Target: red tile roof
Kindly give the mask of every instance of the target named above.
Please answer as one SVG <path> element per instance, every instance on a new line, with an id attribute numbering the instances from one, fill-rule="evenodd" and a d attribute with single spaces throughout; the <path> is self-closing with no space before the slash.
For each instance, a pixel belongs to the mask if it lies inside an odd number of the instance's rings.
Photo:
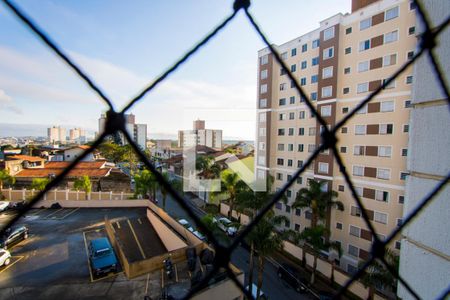
<path id="1" fill-rule="evenodd" d="M 8 156 L 8 159 L 12 159 L 28 161 L 33 162 L 43 161 L 46 159 L 41 158 L 41 157 L 25 155 L 11 155 L 13 156 Z"/>
<path id="2" fill-rule="evenodd" d="M 106 161 L 88 161 L 84 162 L 80 162 L 74 167 L 77 169 L 98 169 L 103 168 L 106 162 Z M 52 162 L 48 162 L 45 164 L 45 168 L 58 169 L 63 169 L 69 166 L 71 162 L 64 162 L 50 161 Z"/>
<path id="3" fill-rule="evenodd" d="M 67 177 L 80 177 L 86 175 L 90 177 L 101 177 L 108 176 L 112 169 L 104 166 L 106 162 L 104 161 L 95 161 L 93 162 L 80 162 L 68 173 Z M 48 177 L 53 174 L 56 175 L 60 174 L 64 169 L 70 165 L 70 162 L 49 162 L 44 165 L 44 168 L 40 169 L 25 169 L 15 175 L 15 177 L 22 178 L 26 177 L 33 178 L 37 178 Z"/>

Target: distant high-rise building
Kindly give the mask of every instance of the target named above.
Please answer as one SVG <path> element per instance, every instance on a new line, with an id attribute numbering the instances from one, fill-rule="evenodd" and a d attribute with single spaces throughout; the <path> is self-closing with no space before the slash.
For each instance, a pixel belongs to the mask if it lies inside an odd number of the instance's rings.
<path id="1" fill-rule="evenodd" d="M 209 129 L 205 129 L 205 120 L 197 120 L 193 122 L 193 130 L 180 130 L 178 133 L 178 147 L 192 146 L 199 145 L 203 145 L 212 148 L 218 149 L 222 149 L 222 130 Z"/>
<path id="2" fill-rule="evenodd" d="M 70 142 L 75 143 L 85 143 L 87 139 L 86 138 L 86 132 L 84 129 L 78 128 L 74 128 L 69 130 L 69 138 Z"/>
<path id="3" fill-rule="evenodd" d="M 66 129 L 59 126 L 54 126 L 52 127 L 47 129 L 47 133 L 48 139 L 50 143 L 66 143 L 66 138 L 67 140 L 66 133 Z"/>
<path id="4" fill-rule="evenodd" d="M 411 1 L 401 0 L 352 0 L 352 14 L 337 14 L 320 22 L 320 27 L 283 44 L 274 46 L 295 78 L 330 128 L 334 126 L 372 92 L 379 88 L 395 71 L 414 55 L 417 39 L 415 34 L 416 16 Z M 401 222 L 405 195 L 405 180 L 408 174 L 407 168 L 409 117 L 411 104 L 412 68 L 408 68 L 392 82 L 367 105 L 361 108 L 337 133 L 338 149 L 359 195 L 363 200 L 368 215 L 381 238 L 386 237 Z M 275 179 L 273 190 L 280 189 L 320 145 L 323 128 L 308 108 L 292 82 L 278 63 L 267 47 L 258 52 L 257 139 L 255 144 L 256 160 L 256 173 L 259 179 L 263 179 L 270 173 Z M 333 209 L 324 222 L 330 225 L 330 239 L 339 243 L 343 251 L 341 258 L 332 252 L 329 257 L 338 259 L 341 267 L 351 273 L 356 271 L 360 262 L 369 258 L 373 236 L 361 217 L 361 212 L 354 200 L 331 151 L 327 150 L 320 153 L 309 167 L 287 191 L 288 203 L 276 203 L 275 212 L 290 219 L 282 227 L 300 232 L 311 225 L 312 215 L 310 209 L 290 209 L 300 188 L 308 187 L 308 180 L 325 181 L 323 189 L 338 191 L 338 200 L 344 204 L 344 212 Z M 389 245 L 396 252 L 400 247 L 399 237 Z"/>
<path id="5" fill-rule="evenodd" d="M 125 114 L 125 128 L 127 132 L 131 137 L 138 145 L 142 150 L 146 149 L 147 131 L 147 124 L 135 124 L 135 114 Z M 106 123 L 106 114 L 102 114 L 99 120 L 99 135 L 104 131 Z M 123 133 L 117 133 L 117 138 L 121 141 L 116 141 L 123 145 L 129 144 L 128 143 Z"/>

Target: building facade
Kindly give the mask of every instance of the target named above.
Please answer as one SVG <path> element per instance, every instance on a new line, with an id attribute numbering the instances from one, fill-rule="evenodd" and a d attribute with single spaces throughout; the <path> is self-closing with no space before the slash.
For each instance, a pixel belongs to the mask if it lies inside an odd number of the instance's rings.
<path id="1" fill-rule="evenodd" d="M 52 127 L 47 129 L 47 131 L 48 141 L 53 144 L 54 143 L 59 143 L 63 144 L 66 143 L 67 138 L 66 135 L 66 129 L 62 127 L 58 126 L 54 126 Z"/>
<path id="2" fill-rule="evenodd" d="M 281 57 L 330 128 L 334 125 L 376 89 L 413 55 L 416 44 L 414 7 L 406 0 L 354 1 L 352 14 L 337 14 L 320 22 L 319 28 L 281 45 L 275 46 Z M 408 151 L 408 124 L 411 100 L 412 69 L 408 69 L 353 117 L 339 130 L 337 147 L 375 228 L 381 237 L 386 235 L 401 222 L 405 194 L 406 162 Z M 274 189 L 280 188 L 319 146 L 321 139 L 321 128 L 315 117 L 309 110 L 285 72 L 276 61 L 269 49 L 265 48 L 258 52 L 257 141 L 255 145 L 256 159 L 256 176 L 262 180 L 269 173 L 275 178 Z M 290 209 L 299 189 L 306 187 L 309 179 L 326 180 L 325 189 L 338 191 L 338 200 L 344 204 L 344 212 L 333 210 L 328 219 L 330 226 L 330 240 L 340 242 L 343 256 L 337 261 L 343 269 L 354 273 L 360 261 L 368 258 L 373 238 L 367 228 L 331 152 L 326 151 L 319 154 L 315 161 L 287 192 L 288 204 L 276 203 L 275 211 L 290 218 L 283 228 L 300 231 L 310 226 L 311 212 L 307 209 Z M 400 241 L 396 241 L 391 247 L 399 249 Z"/>
<path id="3" fill-rule="evenodd" d="M 197 120 L 193 122 L 193 130 L 180 130 L 178 133 L 178 147 L 182 148 L 186 146 L 205 146 L 216 149 L 223 149 L 222 136 L 222 130 L 210 129 L 205 129 L 205 120 Z"/>

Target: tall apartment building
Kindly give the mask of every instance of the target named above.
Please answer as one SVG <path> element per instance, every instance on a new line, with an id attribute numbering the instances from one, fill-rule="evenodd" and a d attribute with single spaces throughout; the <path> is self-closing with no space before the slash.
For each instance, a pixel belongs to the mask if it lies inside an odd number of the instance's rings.
<path id="1" fill-rule="evenodd" d="M 52 127 L 47 129 L 47 133 L 48 139 L 50 143 L 66 143 L 66 129 L 59 126 L 54 126 Z"/>
<path id="2" fill-rule="evenodd" d="M 178 147 L 190 146 L 197 145 L 203 145 L 212 148 L 218 149 L 222 149 L 223 146 L 222 141 L 222 130 L 210 129 L 205 129 L 205 120 L 195 120 L 193 123 L 193 130 L 180 130 L 178 133 Z"/>
<path id="3" fill-rule="evenodd" d="M 135 114 L 125 114 L 125 128 L 129 134 L 136 143 L 142 150 L 146 149 L 147 133 L 147 124 L 136 124 L 135 118 Z M 103 132 L 106 124 L 106 114 L 102 114 L 98 121 L 99 130 L 99 134 Z M 121 133 L 119 133 L 118 136 L 122 145 L 126 145 L 127 143 L 125 136 Z"/>
<path id="4" fill-rule="evenodd" d="M 414 6 L 407 0 L 359 1 L 352 0 L 352 14 L 337 14 L 322 21 L 317 29 L 276 47 L 282 58 L 329 126 L 333 126 L 391 75 L 414 54 L 416 44 L 415 27 L 416 20 Z M 401 222 L 403 208 L 406 172 L 406 157 L 408 153 L 408 124 L 411 100 L 412 69 L 408 69 L 346 124 L 338 133 L 338 148 L 371 220 L 381 237 L 386 235 Z M 258 74 L 256 168 L 258 178 L 263 179 L 269 173 L 275 178 L 274 189 L 280 188 L 314 151 L 321 141 L 321 128 L 276 60 L 267 47 L 258 52 Z M 304 228 L 310 226 L 311 212 L 307 209 L 290 209 L 299 188 L 307 187 L 308 179 L 325 180 L 328 184 L 327 189 L 338 191 L 338 199 L 345 204 L 344 212 L 333 210 L 330 218 L 331 240 L 340 242 L 344 253 L 339 262 L 341 268 L 354 273 L 360 260 L 368 258 L 373 238 L 365 224 L 331 152 L 327 151 L 320 154 L 311 166 L 287 192 L 288 205 L 277 203 L 275 211 L 290 218 L 284 227 L 301 232 Z M 400 244 L 397 240 L 391 247 L 399 250 Z"/>
<path id="5" fill-rule="evenodd" d="M 74 128 L 69 130 L 69 138 L 70 142 L 75 143 L 84 143 L 87 141 L 86 136 L 86 132 L 84 129 L 78 128 Z"/>

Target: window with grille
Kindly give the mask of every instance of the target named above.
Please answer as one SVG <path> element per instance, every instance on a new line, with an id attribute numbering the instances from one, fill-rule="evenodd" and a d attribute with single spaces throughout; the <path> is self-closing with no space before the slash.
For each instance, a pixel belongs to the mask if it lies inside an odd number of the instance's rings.
<path id="1" fill-rule="evenodd" d="M 350 227 L 349 234 L 353 236 L 355 236 L 359 238 L 360 236 L 360 228 L 352 225 L 350 225 Z"/>
<path id="2" fill-rule="evenodd" d="M 353 175 L 356 176 L 363 176 L 364 174 L 364 167 L 362 166 L 353 166 Z"/>
<path id="3" fill-rule="evenodd" d="M 390 178 L 390 171 L 389 169 L 381 168 L 377 168 L 377 178 L 387 180 L 391 179 Z"/>
<path id="4" fill-rule="evenodd" d="M 374 220 L 375 222 L 383 224 L 387 224 L 387 214 L 379 212 L 374 212 Z"/>

